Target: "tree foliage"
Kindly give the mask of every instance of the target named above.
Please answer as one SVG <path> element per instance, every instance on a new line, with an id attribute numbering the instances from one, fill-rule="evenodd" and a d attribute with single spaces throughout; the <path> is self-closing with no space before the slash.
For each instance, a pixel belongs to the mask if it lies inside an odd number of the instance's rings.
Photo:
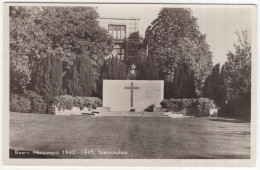
<path id="1" fill-rule="evenodd" d="M 164 78 L 167 82 L 172 81 L 167 79 L 168 75 L 174 76 L 174 71 L 177 67 L 179 62 L 186 62 L 190 63 L 195 74 L 195 78 L 196 88 L 198 95 L 202 90 L 203 84 L 207 76 L 209 75 L 212 68 L 212 54 L 209 50 L 209 46 L 206 42 L 206 35 L 200 33 L 197 23 L 197 19 L 193 17 L 190 9 L 178 8 L 163 8 L 160 12 L 158 18 L 153 21 L 150 26 L 146 29 L 145 41 L 148 44 L 149 52 L 153 54 L 157 59 L 160 73 L 160 77 Z"/>
<path id="2" fill-rule="evenodd" d="M 101 80 L 105 79 L 118 80 L 125 80 L 127 79 L 126 72 L 126 67 L 124 63 L 120 61 L 121 60 L 115 57 L 111 57 L 113 58 L 107 59 L 107 60 L 103 62 L 101 69 Z"/>
<path id="3" fill-rule="evenodd" d="M 174 76 L 173 89 L 173 98 L 194 98 L 195 96 L 195 77 L 194 72 L 191 67 L 190 64 L 186 63 L 180 63 L 175 70 Z"/>
<path id="4" fill-rule="evenodd" d="M 11 78 L 13 81 L 12 85 L 17 87 L 12 87 L 12 89 L 18 89 L 21 84 L 25 86 L 28 84 L 31 79 L 30 75 L 34 71 L 35 67 L 40 61 L 40 59 L 46 57 L 47 52 L 55 55 L 59 54 L 62 60 L 72 63 L 77 56 L 78 55 L 84 55 L 89 57 L 96 74 L 98 75 L 99 68 L 104 58 L 112 49 L 112 40 L 106 31 L 106 30 L 100 27 L 97 20 L 98 14 L 93 7 L 33 7 L 26 7 L 10 7 L 10 44 Z"/>
<path id="5" fill-rule="evenodd" d="M 81 57 L 77 57 L 72 67 L 67 68 L 66 74 L 65 75 L 63 79 L 63 89 L 65 93 L 74 96 L 91 96 L 93 92 L 95 84 L 95 79 L 92 67 L 90 63 L 90 59 L 89 58 L 84 56 L 79 56 Z"/>
<path id="6" fill-rule="evenodd" d="M 250 44 L 248 35 L 247 31 L 242 31 L 242 35 L 237 32 L 236 33 L 238 37 L 238 43 L 234 44 L 235 50 L 235 52 L 234 52 L 229 51 L 228 55 L 227 53 L 228 58 L 227 62 L 223 65 L 225 65 L 225 77 L 228 88 L 230 88 L 233 92 L 233 93 L 238 95 L 249 94 L 251 93 L 251 44 Z"/>
<path id="7" fill-rule="evenodd" d="M 226 116 L 232 116 L 236 117 L 238 116 L 250 120 L 251 112 L 251 54 L 251 46 L 247 31 L 242 31 L 242 33 L 236 32 L 238 38 L 238 42 L 234 44 L 235 50 L 234 52 L 229 51 L 227 60 L 222 67 L 220 77 L 223 77 L 226 88 L 226 99 L 227 103 L 222 106 L 221 111 L 221 115 Z"/>
<path id="8" fill-rule="evenodd" d="M 127 44 L 126 53 L 127 57 L 125 58 L 125 62 L 127 66 L 128 67 L 129 67 L 133 64 L 137 65 L 146 59 L 148 56 L 147 57 L 146 44 L 144 42 L 144 38 L 138 33 L 140 32 L 133 32 L 135 33 L 131 33 L 127 39 Z"/>
<path id="9" fill-rule="evenodd" d="M 32 80 L 32 84 L 34 88 L 35 91 L 42 96 L 47 102 L 51 102 L 55 96 L 60 95 L 62 91 L 62 62 L 60 58 L 49 53 L 46 58 L 43 58 L 39 64 L 36 71 L 35 76 Z"/>
<path id="10" fill-rule="evenodd" d="M 139 69 L 137 66 L 137 79 L 140 80 L 157 80 L 159 79 L 158 74 L 158 66 L 155 58 L 150 55 L 149 54 L 148 58 L 147 58 L 139 64 Z"/>
<path id="11" fill-rule="evenodd" d="M 204 97 L 210 98 L 214 100 L 218 106 L 221 106 L 226 99 L 226 87 L 224 81 L 224 77 L 223 72 L 224 68 L 223 67 L 220 73 L 220 65 L 218 62 L 213 68 L 211 75 L 208 76 L 205 81 L 204 88 Z"/>

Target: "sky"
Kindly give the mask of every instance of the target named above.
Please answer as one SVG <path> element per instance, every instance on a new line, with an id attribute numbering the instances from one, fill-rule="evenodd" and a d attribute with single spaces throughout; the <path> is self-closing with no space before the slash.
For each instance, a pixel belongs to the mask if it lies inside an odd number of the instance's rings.
<path id="1" fill-rule="evenodd" d="M 213 64 L 219 63 L 222 65 L 227 59 L 227 54 L 229 50 L 234 51 L 233 44 L 238 41 L 238 39 L 235 33 L 237 31 L 247 30 L 250 36 L 252 31 L 253 17 L 255 15 L 253 6 L 237 5 L 214 5 L 189 5 L 149 4 L 100 4 L 96 5 L 93 5 L 97 7 L 97 10 L 101 17 L 128 17 L 140 18 L 140 34 L 144 37 L 146 28 L 148 27 L 153 20 L 157 18 L 159 12 L 163 7 L 182 8 L 182 7 L 191 9 L 193 13 L 193 16 L 197 18 L 197 22 L 201 33 L 206 34 L 207 36 L 206 40 L 210 47 L 210 51 L 212 52 L 213 56 Z"/>

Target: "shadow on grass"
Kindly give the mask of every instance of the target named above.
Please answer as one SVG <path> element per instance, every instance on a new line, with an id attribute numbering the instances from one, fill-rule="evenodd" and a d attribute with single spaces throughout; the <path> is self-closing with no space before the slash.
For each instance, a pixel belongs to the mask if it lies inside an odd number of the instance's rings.
<path id="1" fill-rule="evenodd" d="M 250 121 L 248 120 L 241 119 L 237 119 L 223 118 L 211 118 L 208 120 L 215 121 L 223 122 L 234 123 L 250 123 Z"/>
<path id="2" fill-rule="evenodd" d="M 9 158 L 33 158 L 48 159 L 60 159 L 60 158 L 56 156 L 48 155 L 36 154 L 32 152 L 34 151 L 19 150 L 9 149 Z M 20 154 L 16 153 L 17 150 Z"/>

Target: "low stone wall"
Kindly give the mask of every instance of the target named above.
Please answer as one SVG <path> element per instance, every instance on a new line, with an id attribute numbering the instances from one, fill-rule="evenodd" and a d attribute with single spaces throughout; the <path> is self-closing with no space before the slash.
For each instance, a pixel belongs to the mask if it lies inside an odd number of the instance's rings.
<path id="1" fill-rule="evenodd" d="M 110 110 L 110 108 L 108 107 L 98 107 L 95 109 L 93 109 L 85 107 L 82 109 L 81 109 L 78 107 L 72 107 L 72 109 L 71 110 L 65 109 L 57 109 L 59 108 L 54 106 L 54 111 L 55 113 L 53 114 L 58 115 L 81 115 L 85 113 L 86 115 L 86 113 L 90 114 L 92 113 L 96 113 L 109 112 Z"/>
<path id="2" fill-rule="evenodd" d="M 82 110 L 78 107 L 72 107 L 72 108 L 71 110 L 65 109 L 58 109 L 56 106 L 55 108 L 55 115 L 81 115 L 83 113 L 90 113 L 92 112 L 91 109 L 84 107 Z"/>

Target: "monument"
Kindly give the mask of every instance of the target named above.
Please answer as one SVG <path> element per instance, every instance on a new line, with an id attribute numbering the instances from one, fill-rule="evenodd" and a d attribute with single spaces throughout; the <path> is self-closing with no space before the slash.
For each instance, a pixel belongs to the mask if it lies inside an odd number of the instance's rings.
<path id="1" fill-rule="evenodd" d="M 164 81 L 160 80 L 103 80 L 103 107 L 110 107 L 111 111 L 130 111 L 131 109 L 135 109 L 135 111 L 143 111 L 149 106 L 153 104 L 156 107 L 160 107 L 160 103 L 163 99 Z"/>

